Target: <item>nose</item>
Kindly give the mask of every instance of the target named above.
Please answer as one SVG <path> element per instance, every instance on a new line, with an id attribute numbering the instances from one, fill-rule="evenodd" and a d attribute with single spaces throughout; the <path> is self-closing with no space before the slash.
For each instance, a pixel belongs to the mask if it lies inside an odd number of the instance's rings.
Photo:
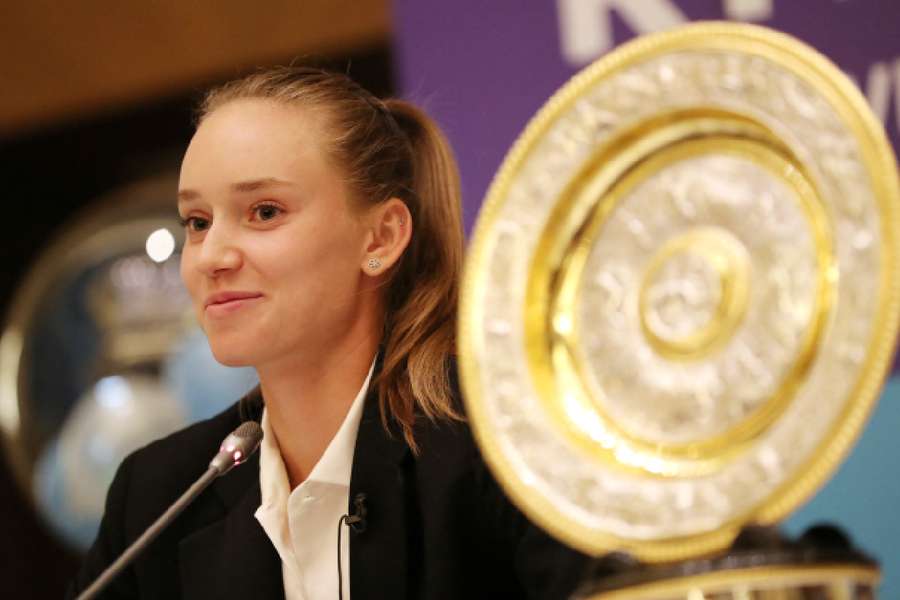
<path id="1" fill-rule="evenodd" d="M 235 237 L 226 224 L 221 221 L 214 221 L 206 232 L 197 250 L 195 266 L 200 272 L 209 277 L 216 277 L 228 272 L 235 271 L 241 267 L 243 258 Z"/>

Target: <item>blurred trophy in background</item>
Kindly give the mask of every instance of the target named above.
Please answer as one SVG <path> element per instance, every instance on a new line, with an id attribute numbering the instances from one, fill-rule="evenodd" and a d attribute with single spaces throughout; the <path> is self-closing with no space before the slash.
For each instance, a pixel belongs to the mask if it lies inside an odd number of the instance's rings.
<path id="1" fill-rule="evenodd" d="M 575 548 L 600 558 L 578 597 L 599 600 L 846 600 L 873 598 L 879 569 L 836 528 L 816 527 L 797 540 L 782 537 L 775 526 L 817 491 L 850 450 L 874 404 L 893 352 L 900 311 L 900 196 L 895 159 L 880 125 L 853 84 L 823 56 L 788 36 L 754 26 L 703 22 L 631 42 L 582 71 L 548 101 L 510 151 L 482 206 L 465 269 L 460 318 L 460 360 L 464 393 L 473 428 L 488 463 L 509 495 L 534 522 Z"/>
<path id="2" fill-rule="evenodd" d="M 133 449 L 224 409 L 255 383 L 253 370 L 228 369 L 216 363 L 195 320 L 190 300 L 179 275 L 179 261 L 183 232 L 175 209 L 176 178 L 168 176 L 136 183 L 92 204 L 45 247 L 14 296 L 0 341 L 0 423 L 7 457 L 24 492 L 50 530 L 71 548 L 82 551 L 93 541 L 102 515 L 107 489 L 121 460 Z"/>

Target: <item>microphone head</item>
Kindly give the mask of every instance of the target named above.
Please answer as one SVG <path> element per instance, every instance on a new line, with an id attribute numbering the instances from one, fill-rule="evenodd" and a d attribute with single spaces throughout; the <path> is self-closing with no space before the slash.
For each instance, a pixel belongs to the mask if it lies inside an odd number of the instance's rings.
<path id="1" fill-rule="evenodd" d="M 258 423 L 251 420 L 243 423 L 223 440 L 218 453 L 210 463 L 210 467 L 216 469 L 219 475 L 223 475 L 235 466 L 244 462 L 257 450 L 263 437 L 262 429 Z"/>

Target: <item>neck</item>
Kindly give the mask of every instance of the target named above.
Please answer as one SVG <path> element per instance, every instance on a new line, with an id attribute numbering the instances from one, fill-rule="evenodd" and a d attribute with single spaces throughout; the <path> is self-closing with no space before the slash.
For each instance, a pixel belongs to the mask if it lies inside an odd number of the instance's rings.
<path id="1" fill-rule="evenodd" d="M 376 328 L 361 335 L 349 335 L 305 356 L 285 358 L 277 363 L 257 368 L 268 417 L 276 437 L 288 477 L 291 489 L 303 482 L 317 463 L 342 424 L 369 371 L 380 341 Z"/>

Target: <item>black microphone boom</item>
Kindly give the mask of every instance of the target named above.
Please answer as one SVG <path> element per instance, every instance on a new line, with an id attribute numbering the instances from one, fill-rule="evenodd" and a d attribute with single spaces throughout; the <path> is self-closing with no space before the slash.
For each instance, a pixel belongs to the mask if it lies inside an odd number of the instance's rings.
<path id="1" fill-rule="evenodd" d="M 94 598 L 131 562 L 215 479 L 231 470 L 235 466 L 242 463 L 258 448 L 263 436 L 262 429 L 256 421 L 246 421 L 225 438 L 216 456 L 212 459 L 206 472 L 177 500 L 114 562 L 84 591 L 75 600 L 89 600 Z"/>

